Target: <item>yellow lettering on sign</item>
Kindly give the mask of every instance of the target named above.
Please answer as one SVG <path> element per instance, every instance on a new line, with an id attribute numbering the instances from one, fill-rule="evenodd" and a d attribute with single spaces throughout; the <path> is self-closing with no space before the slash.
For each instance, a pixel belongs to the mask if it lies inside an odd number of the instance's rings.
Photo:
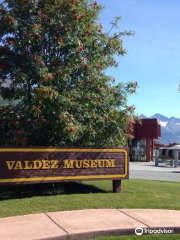
<path id="1" fill-rule="evenodd" d="M 34 166 L 30 165 L 29 164 L 30 161 L 24 161 L 25 166 L 24 167 L 25 170 L 28 170 L 34 168 L 32 167 Z"/>
<path id="2" fill-rule="evenodd" d="M 84 168 L 105 168 L 103 167 L 110 168 L 115 168 L 115 160 L 109 159 L 100 159 L 96 160 L 63 160 L 63 168 L 75 168 L 79 169 Z"/>
<path id="3" fill-rule="evenodd" d="M 90 165 L 89 160 L 84 160 L 83 163 L 83 168 L 90 168 Z"/>
<path id="4" fill-rule="evenodd" d="M 78 169 L 82 168 L 82 162 L 83 161 L 75 160 L 75 168 L 79 168 Z"/>
<path id="5" fill-rule="evenodd" d="M 19 170 L 23 169 L 25 170 L 29 170 L 34 169 L 32 170 L 41 169 L 57 169 L 58 167 L 58 160 L 29 160 L 25 161 L 6 161 L 7 166 L 8 170 Z"/>
<path id="6" fill-rule="evenodd" d="M 32 162 L 34 163 L 33 169 L 41 169 L 42 167 L 42 162 L 40 160 L 36 160 Z"/>
<path id="7" fill-rule="evenodd" d="M 14 168 L 15 170 L 19 170 L 23 169 L 21 161 L 17 161 L 15 167 Z"/>
<path id="8" fill-rule="evenodd" d="M 63 165 L 64 163 L 63 168 L 74 168 L 74 160 L 64 160 L 63 163 Z"/>
<path id="9" fill-rule="evenodd" d="M 110 168 L 114 168 L 115 166 L 114 162 L 116 161 L 114 160 L 106 160 L 106 167 Z"/>
<path id="10" fill-rule="evenodd" d="M 42 160 L 42 169 L 50 169 L 51 165 L 50 164 L 50 160 Z"/>
<path id="11" fill-rule="evenodd" d="M 12 170 L 14 165 L 15 161 L 6 161 L 6 162 L 8 169 L 8 170 Z"/>
<path id="12" fill-rule="evenodd" d="M 99 160 L 98 163 L 98 167 L 101 168 L 105 167 L 105 160 Z"/>
<path id="13" fill-rule="evenodd" d="M 58 169 L 58 160 L 29 160 L 25 161 L 6 161 L 6 163 L 9 171 L 10 170 L 19 170 L 23 169 L 25 170 L 29 170 L 34 169 L 32 170 L 45 169 Z M 99 159 L 97 160 L 63 160 L 63 168 L 68 169 L 75 169 L 73 168 L 79 169 L 86 168 L 84 169 L 91 168 L 115 168 L 115 160 L 109 159 Z"/>
<path id="14" fill-rule="evenodd" d="M 57 169 L 58 167 L 58 160 L 51 160 L 51 165 L 52 163 L 51 168 L 52 169 Z"/>
<path id="15" fill-rule="evenodd" d="M 90 163 L 91 163 L 90 168 L 97 168 L 97 160 L 91 160 Z"/>

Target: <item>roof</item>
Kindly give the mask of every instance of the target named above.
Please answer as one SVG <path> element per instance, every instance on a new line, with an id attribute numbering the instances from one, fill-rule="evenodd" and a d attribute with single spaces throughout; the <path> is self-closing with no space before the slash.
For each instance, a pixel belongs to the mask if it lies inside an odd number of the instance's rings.
<path id="1" fill-rule="evenodd" d="M 180 145 L 175 145 L 171 147 L 162 147 L 158 149 L 163 149 L 176 150 L 180 150 Z"/>

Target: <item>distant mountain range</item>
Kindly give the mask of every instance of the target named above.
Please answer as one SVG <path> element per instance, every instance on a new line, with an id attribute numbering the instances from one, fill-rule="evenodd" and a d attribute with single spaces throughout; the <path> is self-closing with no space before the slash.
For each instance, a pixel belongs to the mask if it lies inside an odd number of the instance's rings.
<path id="1" fill-rule="evenodd" d="M 157 141 L 164 144 L 173 143 L 175 142 L 180 144 L 180 119 L 173 117 L 169 118 L 158 113 L 154 115 L 150 117 L 148 117 L 142 114 L 139 116 L 142 118 L 155 118 L 159 119 L 159 120 L 161 127 L 161 139 Z"/>

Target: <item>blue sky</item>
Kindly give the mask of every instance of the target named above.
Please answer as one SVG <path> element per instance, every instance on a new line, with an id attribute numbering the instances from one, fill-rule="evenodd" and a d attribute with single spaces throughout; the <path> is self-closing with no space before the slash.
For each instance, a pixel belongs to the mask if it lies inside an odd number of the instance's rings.
<path id="1" fill-rule="evenodd" d="M 171 1 L 167 0 L 99 0 L 97 2 L 106 7 L 100 17 L 100 21 L 103 25 L 105 30 L 111 28 L 109 24 L 112 20 L 114 16 L 121 16 L 122 19 L 119 25 L 119 30 L 130 30 L 135 31 L 135 36 L 127 37 L 123 38 L 124 46 L 128 50 L 128 54 L 118 59 L 120 68 L 107 71 L 115 77 L 117 82 L 138 81 L 139 87 L 136 95 L 129 96 L 129 105 L 136 105 L 136 113 L 151 116 L 156 113 L 160 113 L 169 117 L 174 116 L 180 118 L 180 94 L 179 90 L 180 76 L 180 16 L 180 0 L 175 0 Z"/>

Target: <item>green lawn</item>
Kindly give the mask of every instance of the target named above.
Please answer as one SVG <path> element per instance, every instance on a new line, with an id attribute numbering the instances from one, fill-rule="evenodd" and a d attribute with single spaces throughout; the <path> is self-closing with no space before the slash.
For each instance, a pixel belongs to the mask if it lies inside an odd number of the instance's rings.
<path id="1" fill-rule="evenodd" d="M 0 217 L 4 217 L 34 213 L 49 212 L 67 210 L 83 209 L 114 208 L 146 208 L 169 209 L 173 209 L 180 210 L 180 184 L 173 182 L 167 182 L 143 180 L 122 180 L 122 193 L 112 193 L 112 181 L 90 181 L 78 183 L 58 183 L 53 186 L 50 184 L 46 184 L 19 186 L 0 186 Z"/>
<path id="2" fill-rule="evenodd" d="M 121 236 L 111 237 L 112 236 L 105 237 L 100 237 L 95 239 L 98 240 L 180 240 L 180 234 L 166 234 L 168 235 L 162 234 L 154 234 L 152 235 L 147 235 L 135 236 L 137 235 L 129 236 Z M 93 239 L 88 239 L 91 240 Z"/>

